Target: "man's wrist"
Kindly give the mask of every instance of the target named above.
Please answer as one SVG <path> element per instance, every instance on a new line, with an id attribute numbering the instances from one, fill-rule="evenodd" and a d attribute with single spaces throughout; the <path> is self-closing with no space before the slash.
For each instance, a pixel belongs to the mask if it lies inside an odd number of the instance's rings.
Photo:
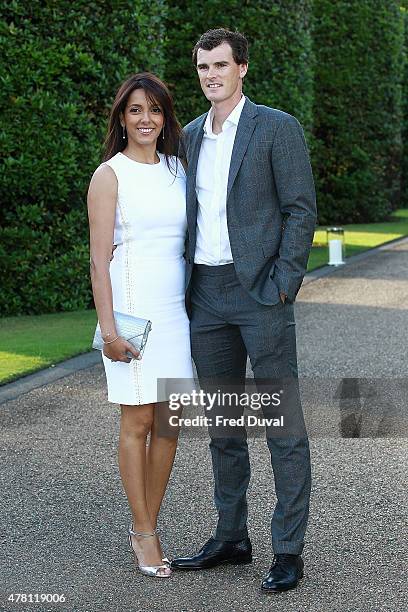
<path id="1" fill-rule="evenodd" d="M 280 298 L 283 304 L 284 302 L 285 304 L 285 302 L 287 298 L 287 294 L 283 292 L 280 292 Z"/>

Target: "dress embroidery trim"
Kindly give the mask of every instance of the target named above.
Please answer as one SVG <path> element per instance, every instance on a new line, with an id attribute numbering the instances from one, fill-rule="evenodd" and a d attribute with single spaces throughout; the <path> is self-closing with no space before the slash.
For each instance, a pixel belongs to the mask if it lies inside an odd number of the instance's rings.
<path id="1" fill-rule="evenodd" d="M 134 307 L 132 297 L 136 289 L 133 280 L 135 275 L 131 273 L 130 254 L 130 246 L 131 242 L 130 237 L 130 224 L 125 213 L 124 207 L 121 205 L 119 195 L 119 183 L 118 186 L 118 192 L 117 205 L 124 231 L 124 240 L 123 240 L 125 251 L 125 273 L 126 295 L 126 300 L 128 312 L 137 315 L 134 311 Z M 142 404 L 142 395 L 140 381 L 141 373 L 141 362 L 133 358 L 129 365 L 131 369 L 136 396 L 136 400 L 135 404 L 140 405 Z"/>

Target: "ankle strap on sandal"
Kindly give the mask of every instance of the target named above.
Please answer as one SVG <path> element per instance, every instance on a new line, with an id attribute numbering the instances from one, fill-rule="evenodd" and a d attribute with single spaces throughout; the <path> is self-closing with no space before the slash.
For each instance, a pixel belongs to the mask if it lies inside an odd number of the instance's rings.
<path id="1" fill-rule="evenodd" d="M 132 524 L 129 528 L 129 534 L 134 536 L 147 537 L 151 537 L 156 535 L 156 532 L 154 531 L 150 533 L 142 532 L 138 532 L 133 530 L 133 526 Z"/>

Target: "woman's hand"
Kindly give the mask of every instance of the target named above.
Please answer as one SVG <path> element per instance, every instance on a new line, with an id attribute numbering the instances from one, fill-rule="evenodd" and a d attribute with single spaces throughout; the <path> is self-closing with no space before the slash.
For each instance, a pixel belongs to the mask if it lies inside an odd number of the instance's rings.
<path id="1" fill-rule="evenodd" d="M 130 363 L 131 360 L 126 353 L 128 352 L 132 354 L 134 359 L 139 359 L 139 353 L 130 343 L 120 336 L 112 342 L 107 343 L 109 344 L 104 344 L 103 350 L 103 354 L 112 361 L 115 362 L 122 361 L 120 362 Z"/>

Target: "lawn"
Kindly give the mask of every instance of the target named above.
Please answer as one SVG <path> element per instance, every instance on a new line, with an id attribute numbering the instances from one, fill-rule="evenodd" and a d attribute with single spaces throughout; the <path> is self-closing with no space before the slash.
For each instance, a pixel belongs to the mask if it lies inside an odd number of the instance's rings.
<path id="1" fill-rule="evenodd" d="M 52 365 L 75 355 L 89 351 L 96 323 L 96 314 L 94 310 L 85 311 L 50 314 L 34 316 L 9 317 L 0 319 L 1 332 L 0 337 L 0 384 L 10 381 L 21 376 Z"/>
<path id="2" fill-rule="evenodd" d="M 75 312 L 51 314 L 35 316 L 9 317 L 0 319 L 1 332 L 0 339 L 0 385 L 22 376 L 57 363 L 75 355 L 89 351 L 96 323 L 96 314 L 94 310 Z M 345 225 L 346 257 L 350 256 L 403 236 L 408 235 L 408 209 L 403 209 L 395 212 L 391 221 L 374 224 Z M 309 271 L 326 264 L 328 260 L 325 228 L 318 228 L 315 234 L 313 246 L 308 265 Z"/>
<path id="3" fill-rule="evenodd" d="M 387 222 L 368 224 L 357 224 L 343 225 L 345 232 L 345 249 L 346 257 L 348 257 L 398 238 L 408 235 L 408 209 L 400 209 L 394 213 L 391 220 Z M 310 255 L 307 269 L 309 271 L 322 266 L 328 263 L 328 253 L 326 232 L 326 228 L 317 228 L 314 238 L 312 251 Z"/>

